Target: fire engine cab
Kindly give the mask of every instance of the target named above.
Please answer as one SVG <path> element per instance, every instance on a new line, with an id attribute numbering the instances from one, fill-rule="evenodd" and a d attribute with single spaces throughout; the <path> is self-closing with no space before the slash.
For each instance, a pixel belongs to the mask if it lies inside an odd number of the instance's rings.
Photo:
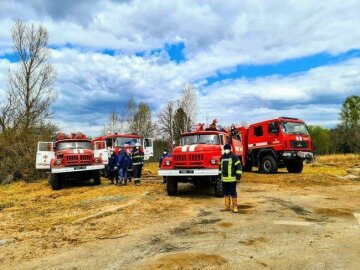
<path id="1" fill-rule="evenodd" d="M 242 127 L 238 129 L 243 135 L 243 144 L 245 155 L 243 159 L 243 171 L 251 171 L 253 166 L 257 166 L 260 172 L 267 173 L 276 173 L 279 168 L 287 168 L 288 173 L 301 173 L 303 169 L 303 160 L 311 161 L 313 159 L 312 146 L 312 142 L 305 123 L 301 119 L 288 117 L 280 117 L 280 118 L 268 120 L 262 122 L 251 124 L 248 128 Z"/>
<path id="2" fill-rule="evenodd" d="M 170 196 L 177 194 L 178 183 L 192 183 L 198 187 L 209 185 L 213 185 L 216 196 L 223 196 L 222 184 L 218 177 L 219 167 L 219 162 L 220 158 L 223 153 L 223 146 L 227 143 L 231 142 L 234 153 L 240 157 L 243 155 L 243 149 L 240 137 L 231 139 L 231 135 L 227 130 L 205 129 L 203 124 L 199 124 L 193 132 L 186 132 L 181 135 L 180 146 L 174 148 L 172 156 L 164 159 L 158 172 L 159 176 L 166 176 L 167 192 Z"/>
<path id="3" fill-rule="evenodd" d="M 149 158 L 153 156 L 154 151 L 153 150 L 153 138 L 148 138 L 142 139 L 142 137 L 138 135 L 130 134 L 124 134 L 110 133 L 105 136 L 101 136 L 96 138 L 92 140 L 92 142 L 94 149 L 94 154 L 96 158 L 101 158 L 103 163 L 105 166 L 104 174 L 106 175 L 107 173 L 108 159 L 111 154 L 111 152 L 120 147 L 124 148 L 127 152 L 129 154 L 132 150 L 136 143 L 138 143 L 143 146 L 141 149 L 144 153 L 144 160 L 148 160 Z"/>
<path id="4" fill-rule="evenodd" d="M 83 134 L 79 133 L 74 133 L 70 135 L 60 133 L 56 135 L 55 142 L 38 142 L 38 146 L 36 158 L 36 169 L 41 169 L 50 170 L 50 183 L 53 190 L 57 190 L 61 189 L 64 181 L 76 179 L 83 180 L 88 180 L 93 179 L 95 185 L 101 185 L 100 170 L 104 168 L 101 158 L 95 158 L 91 145 L 91 141 Z"/>

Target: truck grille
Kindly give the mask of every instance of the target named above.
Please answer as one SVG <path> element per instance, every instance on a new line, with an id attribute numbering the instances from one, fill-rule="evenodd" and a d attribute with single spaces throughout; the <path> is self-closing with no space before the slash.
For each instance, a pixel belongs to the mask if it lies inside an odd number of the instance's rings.
<path id="1" fill-rule="evenodd" d="M 293 148 L 308 148 L 309 142 L 307 141 L 290 141 L 290 147 Z"/>
<path id="2" fill-rule="evenodd" d="M 66 165 L 68 166 L 75 165 L 82 165 L 91 164 L 92 162 L 92 155 L 68 155 L 64 157 L 66 161 Z"/>
<path id="3" fill-rule="evenodd" d="M 186 162 L 186 154 L 178 154 L 174 155 L 174 161 L 177 162 Z"/>
<path id="4" fill-rule="evenodd" d="M 173 157 L 175 167 L 198 167 L 203 165 L 204 161 L 204 159 L 203 154 L 191 154 L 187 153 L 189 154 L 174 154 Z"/>
<path id="5" fill-rule="evenodd" d="M 199 162 L 203 163 L 202 162 L 204 158 L 203 159 L 203 154 L 190 154 L 189 157 L 189 161 L 192 162 Z"/>

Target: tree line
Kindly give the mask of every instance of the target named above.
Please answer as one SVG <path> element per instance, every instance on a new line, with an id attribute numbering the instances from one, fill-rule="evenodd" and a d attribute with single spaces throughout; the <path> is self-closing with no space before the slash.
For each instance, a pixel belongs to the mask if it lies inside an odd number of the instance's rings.
<path id="1" fill-rule="evenodd" d="M 164 148 L 170 149 L 175 145 L 180 144 L 180 135 L 184 132 L 189 131 L 195 123 L 198 111 L 198 107 L 196 90 L 192 84 L 187 83 L 182 90 L 178 99 L 173 100 L 169 100 L 161 110 L 157 116 L 157 120 L 155 121 L 152 116 L 152 112 L 150 107 L 147 103 L 141 102 L 137 104 L 133 98 L 128 101 L 125 109 L 121 112 L 113 111 L 109 113 L 108 119 L 102 131 L 103 135 L 110 133 L 137 134 L 144 138 L 152 137 L 156 139 L 154 143 L 154 156 L 151 160 L 158 160 Z"/>
<path id="2" fill-rule="evenodd" d="M 348 97 L 347 97 L 343 104 L 342 108 L 339 115 L 339 123 L 335 127 L 330 129 L 317 125 L 307 126 L 312 139 L 314 152 L 317 154 L 350 153 L 360 153 L 360 96 L 353 95 Z"/>
<path id="3" fill-rule="evenodd" d="M 35 26 L 33 23 L 28 25 L 21 21 L 16 21 L 11 31 L 13 46 L 13 54 L 16 59 L 16 63 L 13 68 L 10 68 L 8 74 L 8 88 L 4 96 L 1 96 L 0 103 L 0 182 L 9 182 L 21 178 L 31 180 L 44 177 L 43 173 L 35 170 L 35 159 L 37 144 L 38 140 L 49 140 L 58 128 L 49 121 L 52 114 L 50 110 L 50 105 L 55 101 L 57 94 L 53 87 L 56 77 L 56 73 L 54 67 L 49 63 L 50 53 L 48 46 L 48 32 L 44 25 Z"/>

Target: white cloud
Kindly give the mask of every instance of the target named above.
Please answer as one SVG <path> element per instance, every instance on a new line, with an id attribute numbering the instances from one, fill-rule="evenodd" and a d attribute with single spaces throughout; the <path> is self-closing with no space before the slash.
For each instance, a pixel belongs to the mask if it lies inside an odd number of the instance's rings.
<path id="1" fill-rule="evenodd" d="M 183 85 L 189 81 L 194 81 L 199 88 L 201 111 L 200 120 L 208 112 L 228 123 L 245 120 L 249 122 L 280 115 L 299 116 L 312 123 L 331 125 L 336 124 L 339 107 L 346 95 L 358 93 L 360 62 L 359 58 L 334 65 L 321 67 L 299 74 L 263 77 L 251 80 L 244 78 L 223 81 L 207 86 L 205 78 L 221 72 L 229 72 L 238 64 L 254 65 L 270 63 L 326 52 L 336 54 L 360 47 L 360 20 L 358 15 L 360 1 L 352 0 L 339 2 L 334 0 L 326 1 L 216 1 L 201 2 L 180 0 L 176 1 L 119 1 L 101 0 L 92 5 L 87 1 L 1 1 L 0 17 L 0 56 L 11 48 L 10 29 L 15 18 L 38 22 L 43 21 L 50 33 L 50 44 L 61 49 L 53 50 L 52 60 L 58 72 L 57 88 L 59 92 L 59 98 L 55 105 L 56 119 L 63 128 L 79 127 L 92 133 L 105 121 L 107 112 L 121 107 L 128 98 L 134 97 L 139 101 L 147 101 L 156 111 L 169 99 L 175 99 Z M 186 61 L 179 64 L 170 61 L 165 52 L 143 58 L 134 56 L 134 52 L 151 50 L 178 41 L 184 41 Z M 10 62 L 0 59 L 0 92 L 5 90 L 7 70 Z M 112 56 L 95 52 L 104 49 L 116 49 L 120 54 Z M 66 44 L 72 44 L 73 48 L 62 48 Z"/>
<path id="2" fill-rule="evenodd" d="M 216 83 L 204 89 L 205 94 L 202 98 L 202 112 L 201 116 L 203 120 L 207 112 L 219 112 L 218 117 L 227 123 L 243 121 L 258 121 L 264 118 L 270 117 L 287 116 L 302 117 L 311 123 L 324 124 L 328 126 L 334 125 L 337 121 L 341 104 L 347 96 L 354 94 L 359 94 L 360 76 L 360 59 L 356 58 L 339 64 L 315 68 L 303 73 L 286 76 L 271 76 L 250 80 L 243 78 Z"/>

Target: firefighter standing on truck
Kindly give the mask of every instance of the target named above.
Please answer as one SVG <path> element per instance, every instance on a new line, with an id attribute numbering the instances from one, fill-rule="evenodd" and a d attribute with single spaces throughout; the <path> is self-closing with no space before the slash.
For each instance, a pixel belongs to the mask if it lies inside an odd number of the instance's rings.
<path id="1" fill-rule="evenodd" d="M 134 183 L 136 185 L 141 185 L 140 180 L 141 182 L 141 173 L 144 162 L 144 153 L 141 151 L 139 142 L 138 144 L 137 142 L 131 153 L 133 169 Z"/>
<path id="2" fill-rule="evenodd" d="M 224 151 L 225 153 L 221 156 L 219 168 L 219 177 L 221 177 L 225 199 L 225 211 L 231 211 L 231 201 L 232 203 L 232 210 L 235 214 L 238 212 L 237 203 L 237 194 L 236 187 L 237 181 L 241 179 L 242 170 L 241 163 L 239 159 L 231 150 L 231 145 L 227 143 L 224 147 Z"/>

